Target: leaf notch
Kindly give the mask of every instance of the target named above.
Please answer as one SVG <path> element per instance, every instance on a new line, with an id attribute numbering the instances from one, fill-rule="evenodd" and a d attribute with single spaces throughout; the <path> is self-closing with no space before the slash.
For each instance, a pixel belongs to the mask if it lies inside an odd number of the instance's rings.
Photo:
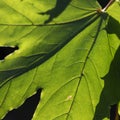
<path id="1" fill-rule="evenodd" d="M 18 46 L 11 47 L 9 46 L 0 46 L 0 60 L 4 60 L 6 56 L 7 56 L 15 51 L 19 49 Z"/>

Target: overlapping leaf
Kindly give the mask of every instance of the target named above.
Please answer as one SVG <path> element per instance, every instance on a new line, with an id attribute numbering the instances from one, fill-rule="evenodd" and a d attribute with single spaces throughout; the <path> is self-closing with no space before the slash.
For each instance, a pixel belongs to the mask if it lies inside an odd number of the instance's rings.
<path id="1" fill-rule="evenodd" d="M 100 94 L 103 88 L 103 82 L 102 78 L 107 74 L 109 70 L 110 64 L 119 45 L 119 32 L 111 31 L 109 19 L 109 15 L 106 13 L 99 12 L 100 7 L 97 2 L 98 1 L 93 0 L 89 1 L 87 0 L 81 1 L 83 0 L 53 0 L 52 2 L 47 0 L 22 0 L 24 1 L 18 0 L 5 0 L 7 1 L 1 0 L 0 3 L 0 16 L 2 16 L 0 20 L 0 46 L 18 46 L 19 49 L 12 54 L 6 57 L 4 60 L 0 61 L 0 118 L 2 118 L 8 111 L 18 107 L 23 103 L 25 99 L 34 94 L 37 89 L 43 88 L 40 102 L 37 108 L 33 117 L 34 120 L 54 120 L 73 120 L 77 119 L 84 120 L 92 120 L 94 116 L 96 107 L 98 102 L 99 102 Z M 97 113 L 95 119 L 99 120 L 98 119 L 99 113 Z M 105 118 L 108 114 L 106 112 Z M 114 20 L 113 25 L 114 27 Z"/>

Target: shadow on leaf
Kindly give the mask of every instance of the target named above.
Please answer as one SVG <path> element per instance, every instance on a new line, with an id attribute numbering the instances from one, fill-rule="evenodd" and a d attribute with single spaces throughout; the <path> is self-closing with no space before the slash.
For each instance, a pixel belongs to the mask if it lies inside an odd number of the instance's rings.
<path id="1" fill-rule="evenodd" d="M 102 120 L 106 117 L 110 116 L 111 118 L 111 105 L 117 105 L 120 100 L 120 45 L 119 48 L 117 50 L 113 60 L 110 67 L 108 74 L 104 77 L 103 76 L 104 82 L 104 87 L 101 94 L 99 102 L 96 108 L 94 118 L 93 120 Z M 114 19 L 114 18 L 110 16 L 109 19 L 108 24 L 106 28 L 107 33 L 109 34 L 113 34 L 116 35 L 120 40 L 120 31 L 119 26 L 120 26 L 119 22 Z M 113 119 L 109 118 L 112 120 L 115 120 Z"/>
<path id="2" fill-rule="evenodd" d="M 110 16 L 107 27 L 107 29 L 106 29 L 109 34 L 116 34 L 116 35 L 120 40 L 120 23 L 112 17 Z"/>
<path id="3" fill-rule="evenodd" d="M 120 47 L 119 47 L 111 64 L 110 69 L 108 74 L 103 78 L 105 83 L 103 90 L 100 97 L 100 100 L 96 108 L 95 115 L 93 120 L 104 120 L 102 119 L 108 116 L 110 116 L 110 106 L 119 102 L 120 98 Z"/>
<path id="4" fill-rule="evenodd" d="M 61 14 L 66 8 L 72 0 L 57 0 L 56 3 L 55 7 L 45 12 L 42 12 L 38 14 L 45 15 L 49 15 L 49 17 L 44 23 L 46 24 L 50 22 L 55 18 Z"/>

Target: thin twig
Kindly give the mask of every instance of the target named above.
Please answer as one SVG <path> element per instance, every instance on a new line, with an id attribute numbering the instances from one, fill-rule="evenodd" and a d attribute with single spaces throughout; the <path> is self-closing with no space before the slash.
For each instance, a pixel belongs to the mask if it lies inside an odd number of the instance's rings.
<path id="1" fill-rule="evenodd" d="M 108 4 L 102 9 L 103 12 L 107 10 L 108 8 L 115 0 L 110 0 Z"/>

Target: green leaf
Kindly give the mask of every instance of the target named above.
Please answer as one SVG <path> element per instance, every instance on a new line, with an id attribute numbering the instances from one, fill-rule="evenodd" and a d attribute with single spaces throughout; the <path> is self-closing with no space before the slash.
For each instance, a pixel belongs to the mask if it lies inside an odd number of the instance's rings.
<path id="1" fill-rule="evenodd" d="M 120 116 L 120 102 L 118 105 L 118 113 Z"/>
<path id="2" fill-rule="evenodd" d="M 119 13 L 120 9 L 120 0 L 116 0 L 114 3 L 114 4 L 111 5 L 107 11 L 108 12 L 110 16 L 114 17 L 114 19 L 116 19 L 119 23 L 120 21 L 120 17 L 118 13 Z"/>
<path id="3" fill-rule="evenodd" d="M 31 96 L 35 93 L 37 89 L 42 88 L 41 99 L 33 116 L 33 120 L 47 120 L 49 117 L 49 120 L 73 120 L 77 119 L 84 120 L 90 120 L 94 119 L 99 120 L 99 116 L 101 116 L 100 120 L 109 117 L 108 112 L 104 111 L 104 109 L 102 113 L 98 112 L 99 101 L 106 84 L 104 84 L 105 77 L 109 71 L 111 62 L 112 61 L 119 46 L 119 35 L 120 31 L 119 27 L 117 30 L 111 29 L 110 25 L 114 26 L 119 26 L 118 20 L 115 14 L 108 11 L 108 13 L 102 11 L 98 12 L 100 8 L 101 9 L 96 0 L 90 0 L 92 1 L 84 0 L 85 1 L 79 0 L 52 0 L 52 2 L 47 0 L 16 0 L 5 0 L 7 1 L 0 0 L 0 16 L 2 16 L 0 19 L 0 46 L 18 46 L 19 49 L 13 53 L 4 58 L 6 59 L 0 61 L 0 118 L 2 119 L 8 111 L 16 108 L 22 104 L 27 98 Z M 105 99 L 109 96 L 106 94 Z M 114 99 L 112 102 L 116 102 Z M 105 102 L 103 105 L 107 104 Z"/>

